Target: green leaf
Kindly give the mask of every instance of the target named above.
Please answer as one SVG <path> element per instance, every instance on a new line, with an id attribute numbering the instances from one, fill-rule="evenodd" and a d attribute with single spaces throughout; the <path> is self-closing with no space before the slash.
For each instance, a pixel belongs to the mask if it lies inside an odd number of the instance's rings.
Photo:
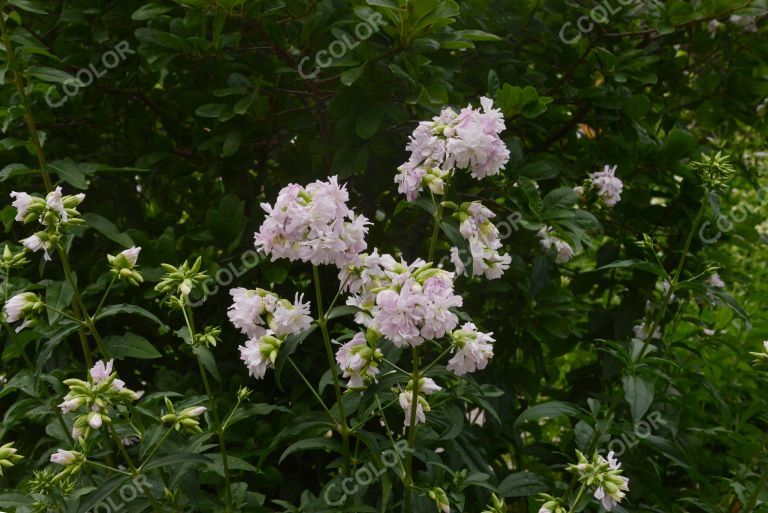
<path id="1" fill-rule="evenodd" d="M 314 449 L 321 449 L 341 453 L 341 448 L 339 443 L 335 440 L 323 437 L 318 437 L 314 438 L 310 438 L 298 441 L 289 446 L 280 456 L 279 463 L 283 462 L 285 458 L 294 453 Z"/>
<path id="2" fill-rule="evenodd" d="M 124 336 L 108 336 L 104 338 L 104 342 L 108 350 L 111 357 L 119 359 L 129 357 L 143 359 L 149 359 L 158 358 L 162 356 L 146 338 L 128 331 Z"/>
<path id="3" fill-rule="evenodd" d="M 47 167 L 52 171 L 56 173 L 60 178 L 74 187 L 82 190 L 86 190 L 88 186 L 85 175 L 76 163 L 68 157 L 67 159 L 50 162 Z"/>
<path id="4" fill-rule="evenodd" d="M 573 404 L 559 401 L 551 401 L 530 407 L 521 413 L 515 421 L 515 426 L 527 421 L 545 418 L 556 418 L 562 416 L 582 416 L 585 414 L 584 410 Z"/>
<path id="5" fill-rule="evenodd" d="M 87 225 L 93 228 L 111 240 L 127 248 L 134 246 L 134 243 L 130 236 L 125 233 L 120 232 L 112 222 L 102 216 L 88 212 L 82 216 L 86 224 Z"/>
<path id="6" fill-rule="evenodd" d="M 81 503 L 78 509 L 78 513 L 86 513 L 92 510 L 93 507 L 100 503 L 112 494 L 116 490 L 130 479 L 130 476 L 122 474 L 118 474 L 107 481 L 99 485 L 97 491 L 91 495 L 89 495 L 85 501 Z"/>
<path id="7" fill-rule="evenodd" d="M 549 490 L 550 484 L 548 480 L 541 476 L 527 471 L 521 471 L 509 475 L 498 485 L 499 495 L 502 497 L 525 497 L 544 492 Z"/>
<path id="8" fill-rule="evenodd" d="M 594 270 L 597 271 L 617 268 L 636 269 L 652 273 L 666 279 L 668 276 L 665 270 L 657 264 L 637 259 L 630 259 L 613 262 Z"/>
<path id="9" fill-rule="evenodd" d="M 299 333 L 288 336 L 281 346 L 275 362 L 275 380 L 279 387 L 280 385 L 280 376 L 289 356 L 293 354 L 301 343 L 317 328 L 317 324 L 313 323 L 309 328 Z"/>
<path id="10" fill-rule="evenodd" d="M 45 82 L 62 84 L 67 82 L 72 83 L 79 83 L 75 77 L 64 71 L 54 68 L 39 66 L 29 68 L 28 73 L 33 77 Z"/>
<path id="11" fill-rule="evenodd" d="M 203 463 L 207 464 L 211 462 L 210 458 L 204 455 L 192 453 L 178 453 L 162 457 L 153 460 L 145 466 L 145 470 L 151 470 L 164 467 L 171 465 L 187 464 L 192 463 Z"/>
<path id="12" fill-rule="evenodd" d="M 221 382 L 221 377 L 218 370 L 215 359 L 213 355 L 209 349 L 203 346 L 196 346 L 193 351 L 198 357 L 205 368 L 217 381 Z"/>
<path id="13" fill-rule="evenodd" d="M 132 315 L 130 314 L 138 315 L 153 321 L 162 328 L 167 328 L 161 320 L 149 311 L 136 305 L 128 304 L 117 304 L 104 307 L 94 319 L 97 320 L 120 314 Z"/>
<path id="14" fill-rule="evenodd" d="M 502 41 L 502 38 L 496 35 L 486 32 L 479 30 L 460 30 L 455 32 L 456 34 L 466 39 L 473 41 Z"/>
<path id="15" fill-rule="evenodd" d="M 634 423 L 639 423 L 653 402 L 654 392 L 652 384 L 640 377 L 635 375 L 623 376 L 622 382 L 625 394 L 625 399 L 629 405 Z"/>

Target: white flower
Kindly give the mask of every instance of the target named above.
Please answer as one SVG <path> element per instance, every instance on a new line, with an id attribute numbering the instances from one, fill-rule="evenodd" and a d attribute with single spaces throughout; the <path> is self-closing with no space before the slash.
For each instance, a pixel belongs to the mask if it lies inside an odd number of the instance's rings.
<path id="1" fill-rule="evenodd" d="M 53 463 L 64 465 L 69 465 L 75 462 L 79 454 L 76 452 L 62 449 L 58 449 L 57 452 L 51 455 L 50 460 Z"/>
<path id="2" fill-rule="evenodd" d="M 338 350 L 335 357 L 337 362 L 342 370 L 344 378 L 349 378 L 348 387 L 363 387 L 366 381 L 376 381 L 379 371 L 376 360 L 382 357 L 382 353 L 378 350 L 371 349 L 368 345 L 363 332 L 358 332 L 351 340 L 341 346 Z"/>
<path id="3" fill-rule="evenodd" d="M 540 244 L 546 250 L 555 249 L 556 255 L 555 262 L 559 264 L 567 263 L 569 261 L 573 258 L 574 254 L 573 248 L 565 241 L 555 236 L 549 235 L 553 228 L 549 227 L 546 227 L 539 230 L 538 235 L 541 239 Z"/>
<path id="4" fill-rule="evenodd" d="M 261 337 L 248 339 L 244 346 L 240 346 L 241 359 L 246 365 L 249 371 L 249 374 L 257 379 L 262 379 L 265 375 L 267 370 L 270 365 L 274 365 L 281 342 L 280 340 L 276 338 L 271 330 L 267 330 Z"/>
<path id="5" fill-rule="evenodd" d="M 729 21 L 746 32 L 757 32 L 758 29 L 756 24 L 757 18 L 756 16 L 752 16 L 730 15 Z"/>
<path id="6" fill-rule="evenodd" d="M 271 330 L 279 337 L 286 335 L 298 333 L 308 328 L 312 322 L 312 318 L 310 315 L 310 304 L 302 302 L 303 296 L 297 293 L 293 304 L 284 299 L 277 301 L 268 323 Z"/>
<path id="7" fill-rule="evenodd" d="M 404 412 L 404 424 L 406 427 L 410 425 L 412 413 L 413 391 L 404 391 L 399 394 L 399 403 Z M 425 409 L 424 408 L 426 401 L 423 396 L 419 395 L 416 411 L 416 419 L 415 417 L 416 424 L 426 422 Z M 428 403 L 426 406 L 428 412 Z"/>
<path id="8" fill-rule="evenodd" d="M 718 273 L 714 273 L 705 280 L 705 284 L 713 288 L 725 288 L 725 283 L 720 277 Z"/>
<path id="9" fill-rule="evenodd" d="M 620 201 L 620 197 L 623 187 L 622 181 L 614 175 L 617 168 L 617 166 L 612 167 L 605 165 L 603 170 L 589 175 L 592 181 L 592 185 L 597 191 L 598 196 L 606 207 L 612 207 Z"/>
<path id="10" fill-rule="evenodd" d="M 233 304 L 229 307 L 227 314 L 232 324 L 244 334 L 251 338 L 263 335 L 266 330 L 261 326 L 263 323 L 261 316 L 265 311 L 265 304 L 261 295 L 256 291 L 243 288 L 235 288 L 230 290 L 230 294 L 234 300 Z"/>
<path id="11" fill-rule="evenodd" d="M 113 371 L 113 360 L 109 360 L 106 364 L 101 360 L 98 360 L 95 364 L 90 370 L 90 374 L 93 380 L 94 384 L 98 385 L 99 384 L 107 380 Z"/>
<path id="12" fill-rule="evenodd" d="M 13 323 L 21 319 L 24 319 L 23 323 L 14 330 L 18 333 L 26 327 L 34 325 L 36 321 L 35 315 L 43 311 L 44 305 L 40 299 L 36 294 L 29 292 L 23 292 L 12 297 L 4 304 L 4 310 L 6 315 L 6 319 L 9 324 Z"/>
<path id="13" fill-rule="evenodd" d="M 50 262 L 51 258 L 48 251 L 51 249 L 51 244 L 47 241 L 42 239 L 40 235 L 45 232 L 39 232 L 21 240 L 22 245 L 31 251 L 36 252 L 42 250 L 44 253 L 44 259 Z"/>
<path id="14" fill-rule="evenodd" d="M 724 24 L 720 22 L 716 19 L 712 19 L 708 24 L 707 29 L 711 37 L 711 38 L 715 38 L 719 28 Z"/>
<path id="15" fill-rule="evenodd" d="M 88 416 L 88 422 L 89 426 L 93 429 L 99 429 L 102 424 L 102 418 L 100 414 L 96 411 L 91 411 Z"/>
<path id="16" fill-rule="evenodd" d="M 63 222 L 67 222 L 68 218 L 68 215 L 64 206 L 62 198 L 62 190 L 60 186 L 53 191 L 47 194 L 46 199 L 46 204 L 48 208 L 58 213 L 60 217 Z M 43 220 L 43 224 L 46 224 L 45 220 Z"/>
<path id="17" fill-rule="evenodd" d="M 643 341 L 647 339 L 649 335 L 650 327 L 646 322 L 647 321 L 642 321 L 641 323 L 633 327 L 634 336 L 638 339 Z M 661 339 L 661 332 L 660 327 L 656 327 L 652 339 Z"/>
<path id="18" fill-rule="evenodd" d="M 703 331 L 704 335 L 709 336 L 713 336 L 716 334 L 716 330 L 710 329 L 706 329 L 706 327 Z"/>
<path id="19" fill-rule="evenodd" d="M 420 395 L 428 396 L 437 391 L 442 390 L 442 387 L 436 384 L 434 380 L 428 377 L 424 377 L 419 380 L 420 384 Z"/>
<path id="20" fill-rule="evenodd" d="M 14 200 L 11 205 L 17 209 L 17 214 L 15 217 L 15 221 L 24 221 L 35 199 L 35 198 L 24 192 L 11 191 L 10 195 Z"/>
<path id="21" fill-rule="evenodd" d="M 493 357 L 493 342 L 495 341 L 491 333 L 485 333 L 479 332 L 473 323 L 468 322 L 463 325 L 461 329 L 453 332 L 452 337 L 454 341 L 455 355 L 450 359 L 446 368 L 459 376 L 484 369 L 487 365 L 489 359 Z"/>
<path id="22" fill-rule="evenodd" d="M 450 251 L 450 258 L 455 267 L 455 273 L 458 275 L 464 275 L 466 272 L 465 266 L 459 254 L 459 248 L 453 246 Z"/>
<path id="23" fill-rule="evenodd" d="M 141 247 L 134 246 L 121 252 L 117 255 L 122 255 L 128 263 L 130 268 L 132 268 L 136 265 L 140 251 L 141 251 Z"/>

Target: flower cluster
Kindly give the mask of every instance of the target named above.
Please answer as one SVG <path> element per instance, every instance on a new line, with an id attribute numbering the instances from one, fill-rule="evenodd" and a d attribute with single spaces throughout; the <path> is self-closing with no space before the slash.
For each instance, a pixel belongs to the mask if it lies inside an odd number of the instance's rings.
<path id="1" fill-rule="evenodd" d="M 487 365 L 488 361 L 493 357 L 493 333 L 485 333 L 479 332 L 473 323 L 467 322 L 459 329 L 452 332 L 450 336 L 452 340 L 455 353 L 448 363 L 446 368 L 454 373 L 458 376 L 484 369 Z"/>
<path id="2" fill-rule="evenodd" d="M 555 262 L 559 264 L 566 263 L 572 259 L 574 255 L 574 250 L 567 242 L 551 234 L 553 230 L 552 227 L 544 227 L 539 230 L 537 235 L 541 239 L 540 243 L 544 250 L 550 251 L 554 249 L 555 255 Z"/>
<path id="3" fill-rule="evenodd" d="M 187 432 L 193 434 L 203 432 L 200 427 L 198 418 L 206 412 L 207 408 L 203 406 L 194 406 L 185 408 L 177 413 L 172 402 L 166 396 L 164 400 L 167 412 L 159 419 L 166 424 L 172 424 L 173 428 L 178 431 L 182 429 Z"/>
<path id="4" fill-rule="evenodd" d="M 117 373 L 113 371 L 113 361 L 111 360 L 106 363 L 99 361 L 90 369 L 87 381 L 76 379 L 67 379 L 63 383 L 70 388 L 62 403 L 58 405 L 64 415 L 77 410 L 82 412 L 75 420 L 72 431 L 72 435 L 74 439 L 86 438 L 91 430 L 98 430 L 105 423 L 112 422 L 109 413 L 110 406 L 128 401 L 137 401 L 142 395 L 127 388 L 124 382 L 117 378 Z"/>
<path id="5" fill-rule="evenodd" d="M 30 292 L 23 292 L 12 297 L 4 304 L 4 312 L 6 317 L 6 321 L 10 324 L 22 319 L 23 321 L 15 330 L 17 333 L 27 327 L 32 327 L 38 322 L 38 318 L 45 309 L 45 305 L 41 299 L 37 294 Z"/>
<path id="6" fill-rule="evenodd" d="M 444 108 L 441 113 L 430 121 L 424 121 L 419 124 L 412 134 L 406 148 L 411 154 L 409 160 L 398 168 L 398 173 L 395 178 L 399 192 L 405 194 L 407 201 L 414 201 L 425 184 L 435 194 L 443 194 L 445 183 L 455 169 L 468 169 L 473 178 L 479 179 L 498 174 L 509 159 L 509 151 L 499 135 L 505 128 L 503 116 L 498 109 L 493 109 L 493 103 L 491 99 L 484 97 L 480 100 L 482 109 L 475 109 L 470 105 L 463 109 L 458 113 L 450 108 Z"/>
<path id="7" fill-rule="evenodd" d="M 419 378 L 419 390 L 417 396 L 415 424 L 426 422 L 426 413 L 430 411 L 430 407 L 426 397 L 437 391 L 443 389 L 430 378 Z M 413 404 L 413 382 L 411 379 L 404 390 L 398 396 L 399 403 L 404 412 L 404 425 L 407 427 L 411 425 L 412 410 Z"/>
<path id="8" fill-rule="evenodd" d="M 259 379 L 263 378 L 268 367 L 274 364 L 281 344 L 288 335 L 299 333 L 311 326 L 310 303 L 302 303 L 303 297 L 297 294 L 293 303 L 270 292 L 262 289 L 249 290 L 242 288 L 236 288 L 229 291 L 234 301 L 228 312 L 228 316 L 233 325 L 249 338 L 244 346 L 240 346 L 241 358 L 247 366 L 251 375 Z"/>
<path id="9" fill-rule="evenodd" d="M 0 446 L 0 477 L 2 477 L 4 468 L 10 468 L 17 462 L 24 458 L 19 454 L 17 454 L 18 450 L 13 447 L 14 443 L 12 442 Z"/>
<path id="10" fill-rule="evenodd" d="M 610 167 L 609 165 L 605 165 L 603 170 L 590 174 L 591 186 L 596 192 L 598 197 L 603 204 L 608 207 L 613 207 L 621 200 L 620 196 L 623 189 L 623 183 L 615 174 L 617 166 Z"/>
<path id="11" fill-rule="evenodd" d="M 592 496 L 600 502 L 606 511 L 612 511 L 625 496 L 628 489 L 629 479 L 622 475 L 621 465 L 614 456 L 613 451 L 609 452 L 606 458 L 596 453 L 590 462 L 581 452 L 577 451 L 578 463 L 569 465 L 567 470 L 576 474 L 579 480 L 587 486 L 596 487 Z"/>
<path id="12" fill-rule="evenodd" d="M 44 229 L 22 240 L 24 247 L 33 252 L 43 251 L 45 260 L 51 260 L 49 252 L 52 251 L 60 236 L 60 226 L 81 224 L 80 214 L 75 208 L 85 199 L 85 194 L 63 195 L 61 187 L 57 187 L 54 191 L 49 192 L 45 198 L 36 197 L 24 192 L 13 191 L 10 195 L 13 199 L 12 206 L 18 210 L 14 220 L 27 224 L 34 221 L 40 222 Z"/>
<path id="13" fill-rule="evenodd" d="M 275 258 L 287 258 L 292 261 L 298 260 L 310 262 L 314 265 L 331 264 L 341 267 L 347 264 L 367 247 L 365 239 L 369 223 L 366 217 L 354 213 L 346 204 L 349 196 L 345 185 L 339 185 L 336 176 L 328 178 L 327 182 L 317 181 L 305 187 L 295 184 L 291 184 L 281 190 L 273 207 L 265 202 L 261 206 L 269 214 L 254 237 L 256 247 Z"/>
<path id="14" fill-rule="evenodd" d="M 107 257 L 110 268 L 110 273 L 114 278 L 118 278 L 136 286 L 144 281 L 142 275 L 135 269 L 141 248 L 134 246 L 121 252 L 114 256 L 108 254 Z"/>
<path id="15" fill-rule="evenodd" d="M 356 333 L 353 338 L 341 346 L 337 352 L 335 358 L 343 372 L 343 376 L 350 379 L 346 387 L 353 388 L 363 387 L 367 382 L 375 382 L 379 373 L 378 363 L 384 355 L 375 345 L 379 337 L 371 328 L 366 333 L 362 332 Z"/>
<path id="16" fill-rule="evenodd" d="M 472 275 L 477 276 L 483 275 L 489 279 L 498 279 L 509 266 L 512 258 L 507 254 L 500 254 L 498 250 L 502 247 L 497 227 L 489 220 L 496 215 L 478 201 L 464 203 L 459 206 L 455 215 L 460 222 L 460 233 L 468 241 L 472 260 Z M 458 275 L 466 274 L 465 266 L 460 256 L 459 248 L 453 247 L 451 251 L 451 259 Z"/>

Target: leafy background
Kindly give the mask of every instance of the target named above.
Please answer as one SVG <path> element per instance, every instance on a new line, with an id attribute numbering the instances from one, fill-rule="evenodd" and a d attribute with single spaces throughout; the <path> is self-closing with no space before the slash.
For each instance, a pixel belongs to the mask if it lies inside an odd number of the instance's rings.
<path id="1" fill-rule="evenodd" d="M 519 216 L 505 241 L 514 263 L 500 281 L 464 280 L 465 309 L 496 335 L 496 355 L 490 367 L 434 413 L 435 423 L 424 433 L 422 458 L 443 464 L 422 466 L 421 480 L 447 488 L 458 511 L 479 511 L 493 489 L 506 497 L 510 511 L 537 511 L 535 493 L 553 490 L 575 448 L 587 449 L 594 435 L 604 444 L 633 432 L 633 424 L 650 411 L 661 412 L 664 425 L 621 455 L 632 489 L 625 511 L 742 511 L 753 499 L 768 499 L 757 487 L 767 468 L 765 375 L 752 368 L 748 351 L 757 351 L 768 330 L 762 317 L 768 302 L 765 275 L 764 140 L 768 69 L 765 1 L 634 1 L 570 46 L 559 38 L 561 27 L 590 11 L 592 2 L 404 0 L 332 1 L 187 0 L 183 1 L 2 1 L 13 48 L 29 87 L 30 109 L 43 136 L 51 172 L 69 192 L 86 191 L 86 222 L 72 245 L 71 257 L 87 302 L 94 304 L 108 279 L 105 255 L 135 244 L 142 247 L 141 267 L 147 281 L 159 280 L 161 264 L 201 256 L 211 274 L 230 265 L 243 270 L 231 286 L 271 288 L 286 296 L 311 289 L 308 269 L 282 261 L 241 264 L 263 215 L 258 203 L 271 200 L 283 186 L 338 174 L 349 186 L 356 209 L 376 222 L 368 244 L 412 258 L 424 255 L 431 227 L 423 209 L 403 203 L 392 181 L 396 167 L 406 159 L 404 144 L 415 125 L 447 104 L 461 107 L 489 94 L 503 108 L 512 158 L 502 176 L 482 182 L 462 179 L 456 187 L 462 199 L 489 198 L 500 218 Z M 226 320 L 229 285 L 221 285 L 196 311 L 199 324 L 223 326 L 223 340 L 215 350 L 221 409 L 231 408 L 237 387 L 247 384 L 255 393 L 228 437 L 240 461 L 239 479 L 249 491 L 243 511 L 324 511 L 319 498 L 336 457 L 320 449 L 282 453 L 293 443 L 309 436 L 297 419 L 311 417 L 312 399 L 293 373 L 256 383 L 248 378 L 236 352 L 240 337 Z M 26 330 L 19 338 L 38 368 L 28 372 L 17 348 L 3 338 L 0 438 L 14 440 L 28 458 L 0 480 L 9 491 L 46 460 L 45 451 L 61 434 L 52 415 L 58 379 L 83 371 L 73 335 L 56 330 L 53 312 L 50 329 Z M 116 290 L 115 303 L 143 306 L 142 312 L 119 309 L 99 323 L 113 344 L 131 347 L 117 365 L 130 387 L 192 396 L 203 393 L 190 356 L 177 332 L 183 320 L 163 317 L 152 287 Z M 701 203 L 706 204 L 707 235 L 716 233 L 718 216 L 733 219 L 733 207 L 746 211 L 711 245 L 694 236 L 683 276 L 694 277 L 716 264 L 728 291 L 711 301 L 700 277 L 667 309 L 664 337 L 652 361 L 633 362 L 628 342 L 649 301 L 662 302 L 657 263 L 636 242 L 648 233 L 665 268 L 674 270 Z M 1 193 L 43 190 L 5 51 L 0 57 L 2 148 Z M 136 52 L 57 109 L 46 104 L 44 95 L 123 40 Z M 308 81 L 296 72 L 301 58 L 313 56 L 376 12 L 388 25 Z M 605 164 L 616 165 L 626 188 L 620 203 L 612 210 L 581 204 L 567 191 Z M 731 154 L 739 172 L 723 193 L 708 197 L 688 161 L 716 149 Z M 56 265 L 33 263 L 9 281 L 14 291 L 38 283 L 50 303 L 65 305 L 71 296 Z M 535 234 L 540 222 L 554 226 L 581 251 L 574 262 L 560 267 L 542 252 Z M 212 510 L 219 476 L 213 467 L 191 472 L 179 483 L 186 497 L 203 510 Z M 381 480 L 356 499 L 377 511 L 394 507 L 385 498 L 392 486 Z M 312 347 L 305 343 L 295 355 L 313 380 L 329 383 Z M 6 240 L 17 241 L 26 235 L 8 201 L 1 210 Z M 490 409 L 483 427 L 469 424 L 461 406 L 468 401 Z M 756 16 L 757 33 L 746 31 L 727 20 L 733 13 Z M 713 37 L 707 29 L 711 19 L 725 23 Z M 611 423 L 605 415 L 614 398 L 619 398 Z M 332 295 L 333 272 L 322 275 Z"/>

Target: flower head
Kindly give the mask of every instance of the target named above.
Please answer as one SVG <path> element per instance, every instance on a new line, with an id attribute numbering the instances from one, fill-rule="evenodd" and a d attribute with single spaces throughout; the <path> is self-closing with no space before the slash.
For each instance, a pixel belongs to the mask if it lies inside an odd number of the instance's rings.
<path id="1" fill-rule="evenodd" d="M 299 260 L 312 263 L 314 265 L 331 264 L 342 267 L 354 260 L 357 255 L 366 249 L 365 237 L 370 223 L 364 216 L 355 214 L 347 205 L 348 193 L 345 186 L 339 184 L 336 176 L 328 178 L 327 182 L 317 181 L 304 187 L 292 183 L 281 190 L 273 206 L 266 203 L 261 205 L 268 215 L 254 236 L 256 247 L 275 258 L 287 258 L 292 261 Z"/>
<path id="2" fill-rule="evenodd" d="M 546 227 L 539 230 L 538 235 L 541 239 L 540 244 L 546 250 L 550 250 L 554 249 L 556 255 L 555 260 L 556 263 L 561 264 L 566 263 L 572 259 L 574 255 L 573 248 L 565 241 L 555 236 L 551 235 L 552 229 L 551 227 Z"/>
<path id="3" fill-rule="evenodd" d="M 459 376 L 463 375 L 469 372 L 473 372 L 484 369 L 487 365 L 489 359 L 493 357 L 493 345 L 494 340 L 491 333 L 485 333 L 479 332 L 473 323 L 467 322 L 458 330 L 453 331 L 451 337 L 454 343 L 455 355 L 450 359 L 446 368 Z"/>
<path id="4" fill-rule="evenodd" d="M 620 196 L 623 188 L 623 182 L 615 176 L 617 166 L 612 167 L 605 165 L 603 170 L 589 175 L 591 180 L 592 186 L 597 192 L 597 194 L 603 204 L 608 207 L 612 207 L 621 200 Z"/>
<path id="5" fill-rule="evenodd" d="M 249 371 L 249 374 L 257 379 L 262 379 L 265 375 L 267 370 L 270 366 L 274 366 L 282 341 L 276 337 L 271 330 L 267 330 L 263 335 L 249 339 L 244 346 L 240 346 L 241 359 L 246 365 Z"/>
<path id="6" fill-rule="evenodd" d="M 8 324 L 23 319 L 23 323 L 14 330 L 18 333 L 24 328 L 34 326 L 38 320 L 38 316 L 45 310 L 45 305 L 37 294 L 30 292 L 23 292 L 12 297 L 4 304 L 4 310 Z"/>

